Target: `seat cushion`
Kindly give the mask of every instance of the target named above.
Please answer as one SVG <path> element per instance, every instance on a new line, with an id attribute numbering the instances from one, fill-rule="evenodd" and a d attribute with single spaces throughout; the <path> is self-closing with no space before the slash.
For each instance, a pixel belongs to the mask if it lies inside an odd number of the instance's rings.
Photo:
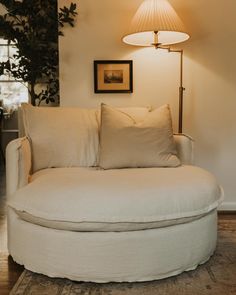
<path id="1" fill-rule="evenodd" d="M 206 214 L 215 209 L 221 201 L 223 196 L 221 188 L 210 173 L 200 168 L 193 166 L 182 166 L 175 168 L 145 168 L 102 170 L 95 168 L 58 168 L 41 170 L 33 175 L 30 183 L 16 192 L 9 202 L 9 206 L 13 208 L 21 218 L 40 225 L 60 229 L 84 231 L 124 231 L 145 229 L 171 225 L 190 221 Z"/>

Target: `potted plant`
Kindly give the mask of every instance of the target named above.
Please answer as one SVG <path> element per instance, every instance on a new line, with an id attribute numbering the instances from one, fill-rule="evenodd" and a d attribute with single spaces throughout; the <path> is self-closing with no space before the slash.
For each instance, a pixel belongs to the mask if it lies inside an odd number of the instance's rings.
<path id="1" fill-rule="evenodd" d="M 57 0 L 0 0 L 0 4 L 5 8 L 5 14 L 0 16 L 0 33 L 9 43 L 13 42 L 17 48 L 16 53 L 8 60 L 0 63 L 0 75 L 10 73 L 13 78 L 27 83 L 30 98 L 32 105 L 40 105 L 42 101 L 48 102 L 59 102 L 58 45 L 58 37 L 63 35 L 62 28 L 67 24 L 73 27 L 77 13 L 77 7 L 76 3 L 70 3 L 68 7 L 64 6 L 58 10 L 57 4 Z M 41 84 L 40 90 L 35 89 Z"/>

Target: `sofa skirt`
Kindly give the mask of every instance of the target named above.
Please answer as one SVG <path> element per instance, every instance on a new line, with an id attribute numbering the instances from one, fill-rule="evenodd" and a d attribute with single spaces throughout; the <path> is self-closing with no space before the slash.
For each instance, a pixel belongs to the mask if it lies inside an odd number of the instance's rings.
<path id="1" fill-rule="evenodd" d="M 24 266 L 26 269 L 52 277 L 60 277 L 78 281 L 109 282 L 122 282 L 145 281 L 160 279 L 176 275 L 184 271 L 193 270 L 199 265 L 207 261 L 213 253 L 215 249 L 217 240 L 217 214 L 216 209 L 205 216 L 191 222 L 161 228 L 124 232 L 78 232 L 52 229 L 37 225 L 21 220 L 14 211 L 8 208 L 8 248 L 10 254 L 16 262 Z"/>

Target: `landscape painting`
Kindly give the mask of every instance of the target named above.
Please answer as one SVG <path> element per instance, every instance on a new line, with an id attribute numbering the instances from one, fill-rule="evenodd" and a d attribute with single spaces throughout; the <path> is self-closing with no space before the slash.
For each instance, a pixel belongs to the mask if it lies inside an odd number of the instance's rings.
<path id="1" fill-rule="evenodd" d="M 98 60 L 94 62 L 94 93 L 133 93 L 133 61 L 129 60 L 120 60 L 122 61 L 116 60 Z"/>

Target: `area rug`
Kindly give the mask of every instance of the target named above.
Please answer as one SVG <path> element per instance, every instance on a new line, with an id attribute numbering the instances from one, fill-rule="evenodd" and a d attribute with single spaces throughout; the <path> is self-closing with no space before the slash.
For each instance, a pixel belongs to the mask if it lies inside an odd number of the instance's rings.
<path id="1" fill-rule="evenodd" d="M 199 266 L 196 270 L 184 273 L 180 275 L 166 279 L 157 281 L 138 283 L 113 283 L 103 284 L 91 283 L 75 282 L 65 279 L 54 279 L 25 270 L 17 282 L 10 294 L 11 295 L 127 295 L 214 295 L 236 295 L 236 230 L 224 230 L 219 232 L 219 239 L 217 249 L 215 253 L 212 257 L 206 264 Z"/>

